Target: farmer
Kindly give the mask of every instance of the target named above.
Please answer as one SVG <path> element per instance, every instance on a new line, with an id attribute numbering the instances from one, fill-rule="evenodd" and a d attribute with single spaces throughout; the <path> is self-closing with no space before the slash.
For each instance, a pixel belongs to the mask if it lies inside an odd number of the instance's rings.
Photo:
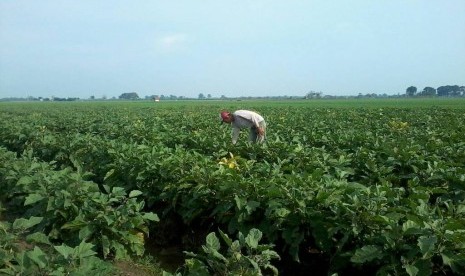
<path id="1" fill-rule="evenodd" d="M 266 124 L 264 118 L 260 115 L 252 111 L 244 110 L 238 110 L 233 113 L 226 111 L 222 111 L 220 114 L 220 118 L 222 122 L 231 124 L 232 128 L 232 143 L 236 144 L 240 133 L 240 129 L 245 128 L 249 128 L 249 141 L 254 142 L 262 143 L 265 141 L 266 133 Z"/>

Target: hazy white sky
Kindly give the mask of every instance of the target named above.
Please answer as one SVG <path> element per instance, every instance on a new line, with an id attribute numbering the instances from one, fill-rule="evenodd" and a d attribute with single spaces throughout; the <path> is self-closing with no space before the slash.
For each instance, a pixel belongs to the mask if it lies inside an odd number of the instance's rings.
<path id="1" fill-rule="evenodd" d="M 436 88 L 443 85 L 465 85 L 465 0 L 291 0 L 287 1 L 261 0 L 175 0 L 165 1 L 133 0 L 129 1 L 103 0 L 0 0 L 0 97 L 88 97 L 117 96 L 126 92 L 137 92 L 140 97 L 156 94 L 196 97 L 201 93 L 217 96 L 249 96 L 305 95 L 309 90 L 320 91 L 325 95 L 353 95 L 371 93 L 403 94 L 408 86 L 414 85 L 421 91 L 426 85 Z"/>

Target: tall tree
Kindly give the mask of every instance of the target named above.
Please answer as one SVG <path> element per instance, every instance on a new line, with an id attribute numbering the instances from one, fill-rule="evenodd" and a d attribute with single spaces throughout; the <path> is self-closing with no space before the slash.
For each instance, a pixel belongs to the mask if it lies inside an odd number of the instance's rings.
<path id="1" fill-rule="evenodd" d="M 460 86 L 456 85 L 447 85 L 445 86 L 441 86 L 437 88 L 437 92 L 438 96 L 458 96 L 462 94 L 463 93 L 463 89 Z"/>
<path id="2" fill-rule="evenodd" d="M 422 90 L 421 95 L 424 96 L 432 96 L 436 95 L 436 89 L 431 87 L 426 87 Z"/>
<path id="3" fill-rule="evenodd" d="M 407 88 L 406 91 L 406 95 L 409 96 L 414 96 L 416 94 L 417 90 L 418 89 L 414 86 L 411 86 Z"/>
<path id="4" fill-rule="evenodd" d="M 119 96 L 119 100 L 120 99 L 132 100 L 139 99 L 139 97 L 137 93 L 135 92 L 132 92 L 128 93 L 124 93 Z"/>

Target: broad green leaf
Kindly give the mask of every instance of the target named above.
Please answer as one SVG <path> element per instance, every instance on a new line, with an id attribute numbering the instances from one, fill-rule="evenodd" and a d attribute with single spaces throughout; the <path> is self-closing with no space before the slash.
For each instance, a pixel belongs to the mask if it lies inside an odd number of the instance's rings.
<path id="1" fill-rule="evenodd" d="M 247 245 L 251 248 L 256 249 L 260 240 L 261 240 L 262 236 L 262 232 L 259 230 L 254 228 L 249 231 L 249 233 L 245 239 Z"/>
<path id="2" fill-rule="evenodd" d="M 40 223 L 43 219 L 43 217 L 31 217 L 28 219 L 22 218 L 16 219 L 13 223 L 13 229 L 18 230 L 24 230 L 29 228 Z"/>
<path id="3" fill-rule="evenodd" d="M 26 253 L 28 257 L 36 263 L 42 269 L 46 267 L 47 263 L 47 257 L 46 255 L 39 247 L 35 246 L 33 250 Z"/>
<path id="4" fill-rule="evenodd" d="M 432 273 L 432 263 L 431 259 L 419 259 L 412 264 L 419 270 L 418 275 L 431 275 Z"/>
<path id="5" fill-rule="evenodd" d="M 456 275 L 463 275 L 465 271 L 465 254 L 461 253 L 458 254 L 454 252 L 448 251 L 446 251 L 441 253 L 442 261 L 443 259 L 443 264 L 449 266 L 452 270 L 454 272 L 458 274 Z"/>
<path id="6" fill-rule="evenodd" d="M 450 266 L 452 266 L 454 263 L 454 254 L 453 254 L 450 252 L 445 252 L 441 253 L 441 256 L 444 264 Z"/>
<path id="7" fill-rule="evenodd" d="M 14 257 L 20 267 L 24 268 L 26 267 L 30 267 L 32 264 L 32 260 L 26 256 L 27 251 L 22 251 L 15 254 L 14 253 Z M 16 273 L 12 275 L 17 275 Z"/>
<path id="8" fill-rule="evenodd" d="M 220 244 L 219 240 L 216 236 L 214 232 L 209 233 L 206 238 L 206 243 L 207 247 L 215 250 L 219 250 L 220 248 Z"/>
<path id="9" fill-rule="evenodd" d="M 136 197 L 144 193 L 140 192 L 142 191 L 136 190 L 134 190 L 130 192 L 129 197 L 130 198 Z"/>
<path id="10" fill-rule="evenodd" d="M 102 185 L 107 195 L 108 194 L 111 192 L 111 190 L 110 186 L 106 185 Z M 112 169 L 111 171 L 113 174 L 114 170 L 114 169 Z M 104 180 L 108 177 L 106 176 Z M 108 176 L 108 171 L 107 174 Z"/>
<path id="11" fill-rule="evenodd" d="M 457 208 L 457 213 L 461 214 L 465 213 L 465 204 L 461 204 L 457 205 L 456 210 Z M 465 178 L 465 175 L 464 176 Z"/>
<path id="12" fill-rule="evenodd" d="M 37 202 L 45 198 L 42 195 L 38 194 L 31 194 L 25 199 L 24 206 L 25 206 L 36 203 Z"/>
<path id="13" fill-rule="evenodd" d="M 246 203 L 245 199 L 241 198 L 240 198 L 236 195 L 235 194 L 234 198 L 238 210 L 242 210 L 243 207 Z"/>
<path id="14" fill-rule="evenodd" d="M 403 232 L 407 235 L 415 234 L 420 232 L 420 226 L 415 222 L 411 220 L 407 220 L 402 226 Z"/>
<path id="15" fill-rule="evenodd" d="M 112 193 L 114 196 L 118 196 L 119 194 L 119 196 L 123 195 L 123 197 L 126 193 L 124 188 L 120 187 L 113 187 L 112 189 Z"/>
<path id="16" fill-rule="evenodd" d="M 106 215 L 103 216 L 103 217 L 109 227 L 111 225 L 114 223 L 114 218 Z"/>
<path id="17" fill-rule="evenodd" d="M 409 275 L 410 276 L 416 276 L 418 274 L 419 270 L 418 268 L 413 265 L 404 265 L 404 267 L 406 271 Z"/>
<path id="18" fill-rule="evenodd" d="M 33 181 L 32 177 L 28 176 L 24 176 L 20 178 L 17 183 L 19 185 L 28 185 L 32 183 Z"/>
<path id="19" fill-rule="evenodd" d="M 446 224 L 445 227 L 446 230 L 454 231 L 457 230 L 461 230 L 465 229 L 465 222 L 462 221 L 464 220 L 456 219 L 449 219 Z"/>
<path id="20" fill-rule="evenodd" d="M 110 241 L 111 246 L 115 251 L 115 259 L 120 260 L 126 259 L 128 258 L 128 254 L 127 250 L 124 246 L 124 245 L 118 242 L 114 241 Z"/>
<path id="21" fill-rule="evenodd" d="M 355 263 L 364 263 L 369 262 L 375 259 L 381 259 L 383 256 L 383 254 L 379 247 L 372 245 L 366 245 L 368 246 L 363 246 L 363 247 L 356 250 L 354 255 L 351 257 L 351 261 Z"/>
<path id="22" fill-rule="evenodd" d="M 232 242 L 230 246 L 231 251 L 236 252 L 240 252 L 241 250 L 241 246 L 239 241 L 237 240 L 236 240 Z"/>
<path id="23" fill-rule="evenodd" d="M 434 236 L 422 236 L 418 238 L 418 246 L 419 246 L 424 258 L 432 255 L 435 248 L 435 243 L 437 242 L 437 238 Z"/>
<path id="24" fill-rule="evenodd" d="M 54 247 L 66 260 L 74 251 L 74 249 L 66 245 L 67 244 L 63 244 L 60 246 L 54 246 Z"/>
<path id="25" fill-rule="evenodd" d="M 26 241 L 29 242 L 41 243 L 51 245 L 51 243 L 48 238 L 48 236 L 41 232 L 36 232 L 31 234 L 26 237 Z"/>
<path id="26" fill-rule="evenodd" d="M 251 201 L 253 200 L 249 201 L 248 201 L 246 205 L 246 209 L 248 214 L 252 214 L 251 213 L 256 210 L 256 208 L 260 206 L 260 203 L 256 201 Z"/>
<path id="27" fill-rule="evenodd" d="M 280 218 L 284 218 L 291 213 L 291 211 L 285 208 L 277 208 L 274 212 L 276 216 Z"/>
<path id="28" fill-rule="evenodd" d="M 95 246 L 93 244 L 82 241 L 75 249 L 74 247 L 74 255 L 77 257 L 81 258 L 85 258 L 97 254 L 96 252 L 91 249 Z"/>
<path id="29" fill-rule="evenodd" d="M 103 256 L 105 259 L 110 252 L 110 243 L 109 239 L 106 235 L 102 235 L 101 237 L 102 249 L 103 252 Z"/>
<path id="30" fill-rule="evenodd" d="M 93 227 L 90 225 L 86 225 L 86 226 L 81 229 L 80 228 L 79 235 L 79 239 L 82 240 L 87 240 L 87 238 L 91 236 L 94 232 Z"/>
<path id="31" fill-rule="evenodd" d="M 187 268 L 188 266 L 189 274 L 189 275 L 202 276 L 210 276 L 211 274 L 207 267 L 202 261 L 195 259 L 188 259 L 185 261 Z"/>
<path id="32" fill-rule="evenodd" d="M 160 221 L 158 215 L 154 213 L 150 212 L 146 212 L 148 213 L 144 213 L 142 217 L 147 220 L 153 221 L 157 222 Z"/>

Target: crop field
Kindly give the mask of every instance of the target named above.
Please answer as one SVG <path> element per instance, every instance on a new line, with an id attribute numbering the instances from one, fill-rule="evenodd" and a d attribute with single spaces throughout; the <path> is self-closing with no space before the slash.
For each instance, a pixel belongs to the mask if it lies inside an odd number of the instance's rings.
<path id="1" fill-rule="evenodd" d="M 182 275 L 308 275 L 309 270 L 315 275 L 457 275 L 465 273 L 465 99 L 383 99 L 258 101 L 74 102 L 36 102 L 0 103 L 0 274 L 17 275 L 64 275 L 75 272 L 114 275 L 112 261 L 142 258 L 156 248 L 176 246 L 184 251 L 181 266 L 164 273 Z M 249 144 L 245 129 L 236 145 L 231 145 L 231 126 L 219 122 L 219 111 L 224 110 L 248 109 L 259 112 L 267 122 L 267 140 L 265 144 Z"/>

